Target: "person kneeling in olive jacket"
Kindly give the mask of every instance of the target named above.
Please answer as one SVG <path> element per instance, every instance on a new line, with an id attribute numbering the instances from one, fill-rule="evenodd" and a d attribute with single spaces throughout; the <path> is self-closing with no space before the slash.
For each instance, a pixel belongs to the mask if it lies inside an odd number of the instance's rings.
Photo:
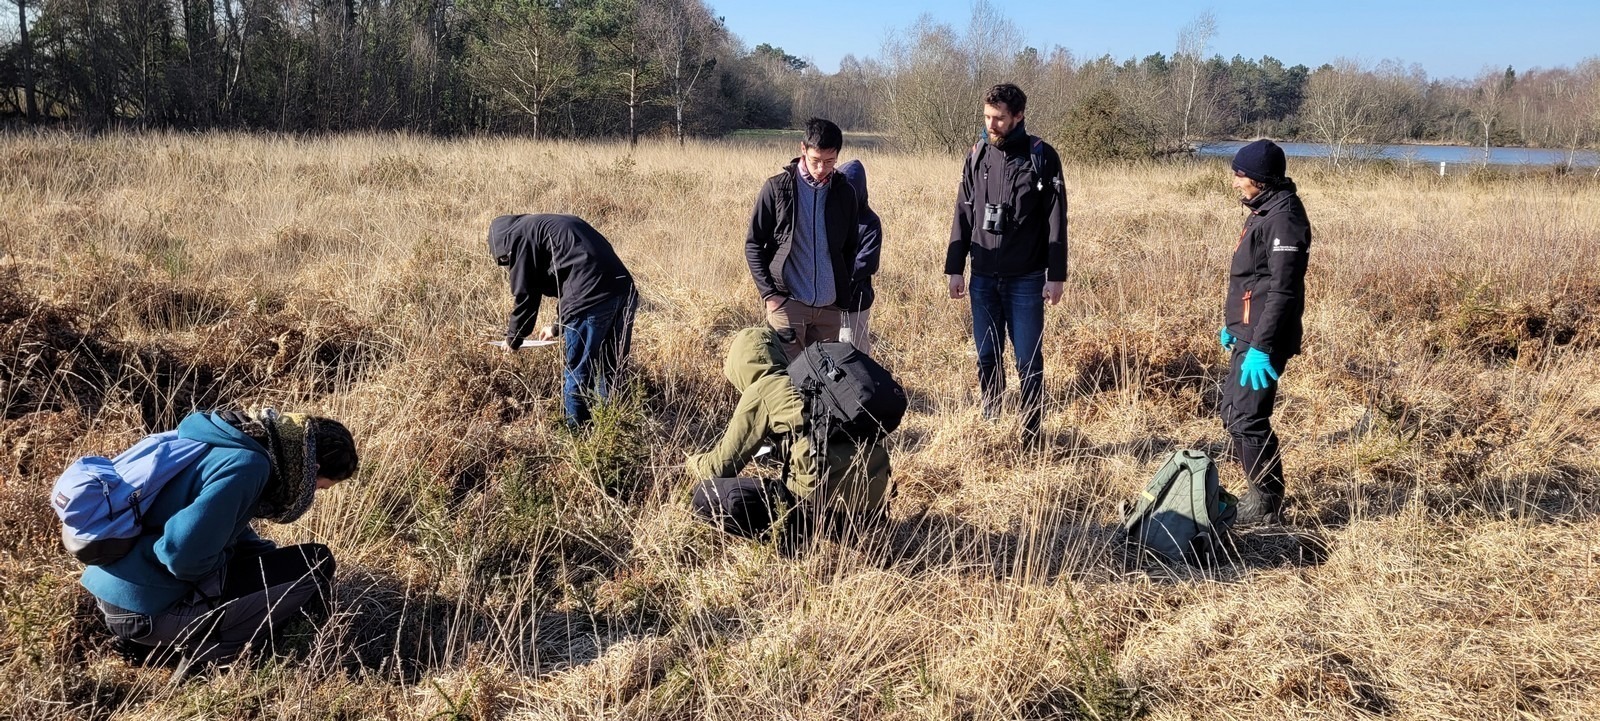
<path id="1" fill-rule="evenodd" d="M 718 445 L 710 452 L 689 456 L 687 470 L 698 483 L 693 495 L 694 512 L 730 533 L 751 538 L 760 537 L 780 521 L 792 541 L 805 534 L 814 522 L 826 521 L 831 524 L 869 523 L 885 515 L 890 494 L 890 459 L 882 441 L 861 442 L 835 437 L 819 452 L 808 435 L 805 400 L 787 375 L 787 361 L 778 334 L 770 328 L 748 328 L 735 333 L 724 368 L 726 377 L 741 393 L 740 401 Z M 785 480 L 770 480 L 738 476 L 764 443 L 772 443 L 786 467 Z"/>

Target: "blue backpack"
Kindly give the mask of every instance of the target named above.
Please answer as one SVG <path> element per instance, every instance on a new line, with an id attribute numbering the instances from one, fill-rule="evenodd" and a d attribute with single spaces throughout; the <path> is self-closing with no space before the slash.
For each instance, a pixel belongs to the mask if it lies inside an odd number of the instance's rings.
<path id="1" fill-rule="evenodd" d="M 52 505 L 63 524 L 62 541 L 67 550 L 83 563 L 91 565 L 109 564 L 125 556 L 143 533 L 144 513 L 167 482 L 190 466 L 211 447 L 207 444 L 179 437 L 176 431 L 147 436 L 113 459 L 96 456 L 85 456 L 73 462 L 55 483 L 52 493 Z"/>

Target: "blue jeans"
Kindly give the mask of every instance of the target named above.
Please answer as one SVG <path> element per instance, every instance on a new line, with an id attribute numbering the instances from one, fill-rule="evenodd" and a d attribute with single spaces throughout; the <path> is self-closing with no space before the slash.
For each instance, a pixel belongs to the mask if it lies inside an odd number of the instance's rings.
<path id="1" fill-rule="evenodd" d="M 607 398 L 612 384 L 630 351 L 632 326 L 637 305 L 637 293 L 630 290 L 627 294 L 614 297 L 566 321 L 564 331 L 565 363 L 563 393 L 564 413 L 569 426 L 586 426 L 591 420 L 590 404 Z"/>
<path id="2" fill-rule="evenodd" d="M 1043 402 L 1043 362 L 1042 345 L 1045 272 L 1041 271 L 1014 277 L 997 277 L 971 274 L 970 293 L 984 416 L 992 418 L 998 414 L 1000 399 L 1005 389 L 1005 377 L 1001 360 L 1008 335 L 1013 347 L 1022 396 L 1023 433 L 1037 437 L 1042 422 Z"/>

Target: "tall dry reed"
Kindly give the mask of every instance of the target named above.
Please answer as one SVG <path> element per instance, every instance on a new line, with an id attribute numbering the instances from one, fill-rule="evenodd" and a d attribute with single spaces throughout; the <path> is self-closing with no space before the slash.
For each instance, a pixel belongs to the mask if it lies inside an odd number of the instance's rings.
<path id="1" fill-rule="evenodd" d="M 1215 410 L 1224 362 L 1215 342 L 1227 261 L 1243 217 L 1218 163 L 1070 168 L 1071 268 L 1066 301 L 1047 312 L 1048 449 L 1019 453 L 1012 428 L 978 418 L 967 305 L 944 298 L 941 269 L 958 159 L 863 152 L 887 238 L 874 321 L 880 356 L 909 386 L 914 410 L 893 440 L 897 499 L 887 528 L 794 557 L 714 533 L 686 513 L 682 454 L 711 444 L 735 401 L 719 369 L 728 334 L 761 318 L 740 250 L 755 188 L 789 158 L 788 147 L 599 145 L 380 136 L 298 139 L 235 135 L 7 137 L 0 161 L 0 517 L 0 714 L 17 718 L 1131 718 L 1582 718 L 1600 702 L 1600 622 L 1587 606 L 1600 579 L 1595 552 L 1600 394 L 1593 351 L 1600 336 L 1600 186 L 1590 179 L 1484 171 L 1444 178 L 1404 167 L 1291 165 L 1314 223 L 1305 354 L 1288 365 L 1276 422 L 1286 444 L 1291 529 L 1246 535 L 1234 560 L 1212 571 L 1165 567 L 1124 554 L 1116 535 L 1117 511 L 1173 447 L 1226 448 Z M 325 494 L 303 522 L 265 529 L 277 540 L 328 542 L 341 561 L 335 618 L 324 629 L 292 628 L 281 652 L 187 684 L 119 660 L 56 541 L 43 491 L 72 455 L 112 451 L 198 407 L 258 404 L 314 409 L 347 421 L 365 457 L 359 479 Z M 551 353 L 498 354 L 486 348 L 509 310 L 506 288 L 483 243 L 488 220 L 504 212 L 576 212 L 605 232 L 640 281 L 635 381 L 585 438 L 559 433 L 559 360 Z"/>

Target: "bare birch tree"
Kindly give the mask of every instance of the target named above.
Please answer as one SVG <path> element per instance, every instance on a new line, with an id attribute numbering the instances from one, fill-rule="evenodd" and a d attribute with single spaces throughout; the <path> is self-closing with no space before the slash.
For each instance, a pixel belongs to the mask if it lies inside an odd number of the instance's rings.
<path id="1" fill-rule="evenodd" d="M 627 111 L 626 132 L 631 147 L 637 145 L 639 116 L 655 78 L 655 68 L 643 35 L 641 20 L 642 4 L 653 0 L 595 0 L 585 9 L 583 31 L 594 39 L 601 63 L 613 77 Z"/>
<path id="2" fill-rule="evenodd" d="M 1180 30 L 1174 60 L 1178 67 L 1173 76 L 1181 85 L 1178 95 L 1182 100 L 1182 111 L 1180 142 L 1181 147 L 1188 148 L 1194 136 L 1193 125 L 1196 114 L 1196 104 L 1206 92 L 1209 81 L 1205 76 L 1205 54 L 1216 31 L 1216 20 L 1213 12 L 1205 11 Z"/>
<path id="3" fill-rule="evenodd" d="M 1600 58 L 1591 58 L 1578 67 L 1577 74 L 1587 87 L 1580 102 L 1580 115 L 1583 119 L 1579 133 L 1588 132 L 1595 145 L 1600 145 Z M 1596 165 L 1594 176 L 1600 179 L 1600 165 Z M 1574 140 L 1574 149 L 1580 141 Z"/>
<path id="4" fill-rule="evenodd" d="M 540 137 L 547 104 L 553 95 L 571 86 L 579 71 L 578 47 L 571 34 L 559 24 L 552 8 L 544 3 L 535 1 L 496 6 L 487 11 L 485 20 L 489 26 L 486 36 L 474 43 L 468 73 L 472 80 L 491 95 L 531 117 L 533 138 Z"/>
<path id="5" fill-rule="evenodd" d="M 1486 69 L 1477 80 L 1468 104 L 1481 130 L 1486 163 L 1490 149 L 1492 129 L 1506 110 L 1508 98 L 1514 81 L 1512 71 L 1508 67 L 1504 72 Z"/>
<path id="6" fill-rule="evenodd" d="M 1357 63 L 1347 59 L 1340 59 L 1333 64 L 1319 69 L 1312 74 L 1308 82 L 1306 96 L 1301 109 L 1301 116 L 1315 139 L 1328 146 L 1330 159 L 1337 165 L 1352 155 L 1350 146 L 1364 139 L 1364 135 L 1374 126 L 1373 92 L 1370 81 Z"/>
<path id="7" fill-rule="evenodd" d="M 701 0 L 644 0 L 640 8 L 640 33 L 662 75 L 664 88 L 664 103 L 673 108 L 675 137 L 681 146 L 685 141 L 685 110 L 694 98 L 696 89 L 715 66 L 724 44 L 724 31 Z"/>
<path id="8" fill-rule="evenodd" d="M 965 33 L 959 36 L 950 26 L 936 23 L 927 14 L 903 34 L 892 35 L 883 48 L 887 73 L 884 125 L 895 132 L 905 144 L 922 149 L 959 150 L 970 146 L 981 132 L 981 97 L 988 86 L 1010 79 L 1022 47 L 1020 32 L 991 5 L 981 0 L 975 4 Z"/>

